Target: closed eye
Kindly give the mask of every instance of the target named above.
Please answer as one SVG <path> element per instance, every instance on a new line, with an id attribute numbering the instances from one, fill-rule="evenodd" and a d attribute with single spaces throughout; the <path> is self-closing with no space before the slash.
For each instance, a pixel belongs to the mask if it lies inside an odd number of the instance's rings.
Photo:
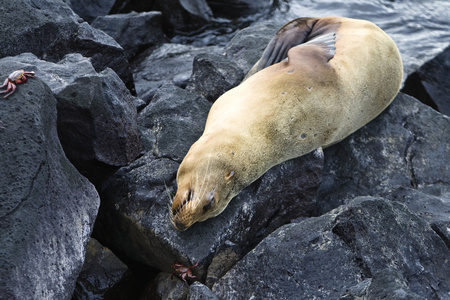
<path id="1" fill-rule="evenodd" d="M 215 193 L 215 189 L 213 189 L 208 195 L 206 199 L 207 203 L 204 207 L 203 205 L 203 210 L 206 211 L 210 209 L 214 203 L 215 201 L 214 195 Z"/>

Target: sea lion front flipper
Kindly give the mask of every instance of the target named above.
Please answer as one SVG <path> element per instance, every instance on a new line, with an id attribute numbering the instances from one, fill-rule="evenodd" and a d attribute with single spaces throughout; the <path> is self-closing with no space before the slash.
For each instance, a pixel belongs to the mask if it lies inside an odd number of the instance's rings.
<path id="1" fill-rule="evenodd" d="M 292 21 L 283 26 L 272 39 L 264 51 L 261 57 L 255 64 L 245 77 L 244 81 L 257 72 L 269 66 L 282 61 L 287 58 L 288 51 L 293 47 L 303 43 L 308 39 L 314 25 L 318 19 L 314 18 L 308 18 L 299 18 Z"/>
<path id="2" fill-rule="evenodd" d="M 316 18 L 299 18 L 290 22 L 280 29 L 263 52 L 262 56 L 245 77 L 244 81 L 257 72 L 272 65 L 283 61 L 288 58 L 288 51 L 295 47 L 301 54 L 305 54 L 307 50 L 295 46 L 308 45 L 313 46 L 318 49 L 323 61 L 327 62 L 334 57 L 335 51 L 335 43 L 336 33 L 340 24 L 339 22 L 332 23 L 328 22 L 323 22 Z"/>

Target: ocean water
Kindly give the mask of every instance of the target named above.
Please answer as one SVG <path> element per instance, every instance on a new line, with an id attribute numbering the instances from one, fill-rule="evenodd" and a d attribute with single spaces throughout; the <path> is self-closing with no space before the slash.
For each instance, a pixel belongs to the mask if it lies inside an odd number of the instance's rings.
<path id="1" fill-rule="evenodd" d="M 450 44 L 450 0 L 330 0 L 274 0 L 274 8 L 269 12 L 264 12 L 231 21 L 217 18 L 201 32 L 189 37 L 175 37 L 172 42 L 188 43 L 200 46 L 207 45 L 224 45 L 235 35 L 238 30 L 259 22 L 270 20 L 283 24 L 295 18 L 303 17 L 341 16 L 368 20 L 376 24 L 390 35 L 396 43 L 401 53 L 404 65 L 405 77 L 426 61 L 432 58 Z"/>

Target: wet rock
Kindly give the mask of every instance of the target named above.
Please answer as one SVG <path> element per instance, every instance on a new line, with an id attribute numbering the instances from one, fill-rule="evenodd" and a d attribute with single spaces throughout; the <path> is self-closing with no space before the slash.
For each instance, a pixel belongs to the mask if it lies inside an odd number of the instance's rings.
<path id="1" fill-rule="evenodd" d="M 70 0 L 69 4 L 75 13 L 77 14 L 86 21 L 90 23 L 96 18 L 100 16 L 104 16 L 108 14 L 115 2 L 115 0 L 99 0 L 94 2 L 90 0 Z"/>
<path id="2" fill-rule="evenodd" d="M 189 80 L 189 83 L 186 88 L 187 90 L 192 91 L 204 97 L 209 101 L 213 102 L 225 92 L 239 84 L 243 80 L 244 75 L 241 69 L 222 55 L 200 54 L 194 58 L 192 75 Z"/>
<path id="3" fill-rule="evenodd" d="M 239 31 L 226 46 L 224 50 L 227 58 L 235 63 L 243 70 L 246 75 L 261 56 L 264 50 L 272 38 L 279 29 L 280 25 L 273 22 L 262 22 Z"/>
<path id="4" fill-rule="evenodd" d="M 189 292 L 188 290 L 187 300 L 218 300 L 217 296 L 215 296 L 209 288 L 199 282 L 195 282 L 189 286 Z"/>
<path id="5" fill-rule="evenodd" d="M 305 299 L 309 298 L 334 299 L 381 299 L 385 297 L 392 299 L 446 299 L 450 292 L 450 284 L 447 273 L 450 269 L 449 250 L 437 234 L 422 220 L 413 214 L 403 205 L 380 198 L 368 197 L 360 197 L 353 200 L 348 204 L 317 218 L 311 218 L 296 224 L 285 225 L 265 239 L 219 281 L 213 286 L 212 291 L 221 299 L 273 299 Z"/>
<path id="6" fill-rule="evenodd" d="M 23 54 L 18 56 L 5 58 L 5 63 L 15 64 L 20 68 L 37 70 L 36 75 L 49 85 L 58 100 L 58 134 L 66 154 L 71 161 L 83 175 L 95 182 L 116 167 L 127 165 L 138 157 L 142 150 L 137 127 L 137 113 L 133 98 L 118 76 L 109 68 L 97 74 L 89 60 L 78 54 L 67 55 L 64 59 L 57 63 L 53 63 L 40 60 L 31 54 Z"/>
<path id="7" fill-rule="evenodd" d="M 188 286 L 182 281 L 177 278 L 173 277 L 168 273 L 162 272 L 156 276 L 149 284 L 139 299 L 140 300 L 170 299 L 177 300 L 182 300 L 186 299 L 188 291 Z"/>
<path id="8" fill-rule="evenodd" d="M 214 14 L 218 16 L 233 19 L 251 14 L 268 12 L 273 5 L 273 1 L 261 0 L 256 1 L 252 0 L 234 0 L 230 1 L 216 0 L 207 0 L 208 5 L 210 6 Z"/>
<path id="9" fill-rule="evenodd" d="M 404 299 L 419 300 L 425 300 L 428 299 L 417 294 L 410 290 L 408 282 L 402 274 L 398 270 L 394 270 L 387 268 L 375 274 L 367 291 L 367 299 L 385 299 L 400 300 Z"/>
<path id="10" fill-rule="evenodd" d="M 450 216 L 450 165 L 446 162 L 450 161 L 450 132 L 446 130 L 436 130 L 440 128 L 450 128 L 450 119 L 407 95 L 400 93 L 386 111 L 370 123 L 343 141 L 325 150 L 324 180 L 321 185 L 318 196 L 318 215 L 347 202 L 356 196 L 373 195 L 405 203 L 412 211 L 421 216 L 431 223 L 448 220 Z"/>
<path id="11" fill-rule="evenodd" d="M 130 271 L 126 265 L 122 262 L 108 249 L 104 247 L 94 239 L 90 239 L 86 251 L 86 258 L 81 272 L 78 278 L 76 288 L 72 300 L 105 299 L 138 299 L 144 288 L 136 276 Z"/>
<path id="12" fill-rule="evenodd" d="M 188 33 L 198 30 L 203 26 L 209 23 L 212 17 L 212 12 L 205 0 L 176 0 L 154 1 L 124 0 L 117 0 L 110 12 L 111 14 L 124 13 L 128 13 L 132 11 L 140 12 L 147 11 L 161 11 L 163 16 L 163 22 L 165 30 L 168 35 Z"/>
<path id="13" fill-rule="evenodd" d="M 141 52 L 145 49 L 166 42 L 167 38 L 162 30 L 161 17 L 161 12 L 157 12 L 147 12 L 139 13 L 133 12 L 126 14 L 120 14 L 97 17 L 91 24 L 92 27 L 99 29 L 105 32 L 113 38 L 124 48 L 126 56 L 129 60 L 137 54 Z"/>
<path id="14" fill-rule="evenodd" d="M 156 158 L 169 158 L 180 163 L 192 144 L 200 137 L 203 131 L 207 114 L 211 106 L 211 104 L 199 95 L 187 91 L 172 85 L 165 85 L 158 90 L 154 96 L 152 101 L 143 111 L 139 113 L 138 122 L 142 141 L 144 148 Z"/>
<path id="15" fill-rule="evenodd" d="M 196 224 L 184 233 L 177 232 L 169 221 L 170 199 L 167 192 L 174 194 L 176 173 L 181 159 L 195 140 L 193 131 L 200 136 L 210 104 L 200 107 L 196 103 L 200 99 L 188 95 L 183 97 L 179 89 L 164 87 L 160 93 L 164 96 L 153 102 L 142 112 L 158 107 L 154 112 L 144 115 L 164 122 L 165 126 L 154 126 L 155 122 L 139 123 L 149 132 L 155 132 L 154 148 L 148 149 L 146 155 L 116 172 L 102 187 L 102 208 L 96 223 L 95 236 L 116 253 L 120 253 L 128 258 L 169 273 L 171 264 L 176 261 L 185 265 L 192 265 L 199 259 L 199 266 L 193 269 L 194 275 L 203 280 L 208 277 L 208 282 L 213 282 L 228 270 L 211 264 L 220 263 L 220 259 L 213 258 L 226 256 L 233 259 L 229 267 L 272 231 L 294 218 L 310 216 L 314 208 L 315 196 L 320 178 L 322 159 L 311 155 L 286 162 L 272 169 L 233 200 L 222 214 L 205 222 Z M 198 122 L 196 126 L 189 125 L 192 120 Z M 152 143 L 143 142 L 146 147 L 152 146 Z M 198 112 L 200 108 L 204 109 L 202 115 Z M 175 138 L 171 131 L 175 129 Z M 227 255 L 232 251 L 235 255 Z M 153 115 L 159 110 L 158 116 Z"/>
<path id="16" fill-rule="evenodd" d="M 136 116 L 136 109 L 134 105 L 133 98 L 115 73 L 110 69 L 106 69 L 95 75 L 76 78 L 73 83 L 63 90 L 57 95 L 58 103 L 58 132 L 63 146 L 69 158 L 76 164 L 80 171 L 94 181 L 101 176 L 103 171 L 111 167 L 117 167 L 126 165 L 135 160 L 141 153 L 141 146 L 137 129 Z"/>
<path id="17" fill-rule="evenodd" d="M 403 92 L 412 96 L 442 113 L 450 116 L 450 46 L 435 57 L 424 64 L 416 71 L 409 75 L 405 82 L 404 86 L 402 90 Z"/>
<path id="18" fill-rule="evenodd" d="M 18 87 L 14 94 L 3 100 L 0 115 L 4 129 L 0 129 L 0 173 L 0 263 L 0 294 L 2 299 L 70 299 L 74 289 L 77 276 L 83 264 L 86 245 L 90 236 L 99 205 L 99 197 L 93 185 L 80 175 L 66 157 L 59 142 L 56 127 L 56 100 L 51 91 L 39 78 L 34 78 Z M 11 72 L 24 66 L 15 59 L 0 59 L 0 78 L 5 78 Z M 28 70 L 38 72 L 36 67 Z"/>
<path id="19" fill-rule="evenodd" d="M 53 62 L 61 60 L 68 53 L 78 53 L 91 58 L 92 65 L 99 72 L 109 67 L 115 71 L 124 82 L 130 91 L 134 92 L 134 85 L 130 67 L 123 50 L 118 43 L 102 31 L 93 28 L 77 16 L 66 3 L 60 0 L 39 0 L 33 1 L 20 0 L 16 1 L 5 1 L 0 12 L 0 26 L 2 30 L 0 34 L 0 57 L 15 56 L 29 51 L 41 59 Z"/>
<path id="20" fill-rule="evenodd" d="M 185 88 L 192 73 L 193 61 L 195 56 L 202 53 L 218 53 L 219 47 L 212 46 L 210 47 L 196 47 L 187 45 L 175 44 L 164 44 L 154 49 L 150 49 L 137 56 L 132 63 L 132 67 L 138 96 L 148 104 L 158 88 L 165 84 L 174 84 L 180 87 Z"/>

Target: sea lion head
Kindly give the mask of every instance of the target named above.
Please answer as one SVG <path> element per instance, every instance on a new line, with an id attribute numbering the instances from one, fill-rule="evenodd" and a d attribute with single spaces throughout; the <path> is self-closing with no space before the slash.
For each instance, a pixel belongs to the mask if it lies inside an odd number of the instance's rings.
<path id="1" fill-rule="evenodd" d="M 216 216 L 224 210 L 230 201 L 235 196 L 236 180 L 236 174 L 234 169 L 231 165 L 229 156 L 234 154 L 227 155 L 226 151 L 215 152 L 210 152 L 197 142 L 191 148 L 179 167 L 177 175 L 177 192 L 172 201 L 171 214 L 171 220 L 176 229 L 180 231 L 184 231 L 194 224 Z"/>

